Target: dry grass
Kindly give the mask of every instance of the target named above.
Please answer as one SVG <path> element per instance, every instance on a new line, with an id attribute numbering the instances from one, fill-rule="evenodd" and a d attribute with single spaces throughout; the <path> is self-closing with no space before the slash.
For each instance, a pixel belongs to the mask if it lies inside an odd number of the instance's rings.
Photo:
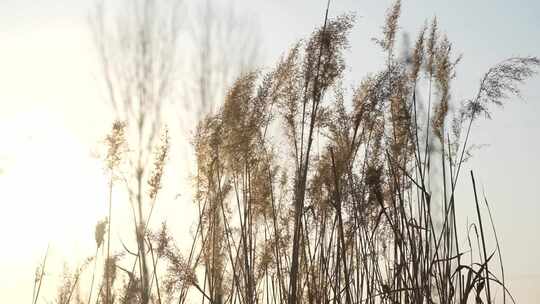
<path id="1" fill-rule="evenodd" d="M 268 73 L 254 72 L 240 75 L 228 92 L 221 108 L 203 118 L 198 125 L 193 141 L 197 162 L 195 203 L 198 210 L 197 227 L 191 248 L 178 248 L 165 223 L 158 231 L 151 231 L 148 224 L 161 187 L 161 181 L 170 152 L 168 134 L 157 144 L 152 171 L 147 169 L 144 149 L 155 142 L 152 138 L 137 143 L 131 164 L 136 173 L 133 209 L 138 250 L 113 253 L 109 251 L 111 214 L 96 226 L 96 250 L 91 284 L 84 303 L 183 303 L 187 302 L 295 304 L 300 303 L 493 303 L 496 289 L 506 303 L 511 297 L 505 287 L 499 239 L 494 252 L 486 242 L 487 226 L 494 227 L 490 214 L 487 225 L 472 171 L 470 175 L 478 219 L 467 235 L 460 235 L 456 219 L 456 189 L 470 148 L 469 137 L 473 124 L 483 113 L 490 118 L 490 106 L 503 104 L 509 95 L 519 95 L 519 85 L 534 74 L 540 63 L 536 57 L 512 58 L 492 67 L 482 79 L 477 93 L 461 105 L 453 106 L 451 86 L 460 57 L 454 56 L 451 41 L 439 31 L 436 18 L 419 33 L 408 58 L 398 57 L 395 52 L 401 3 L 397 1 L 388 11 L 381 39 L 374 39 L 386 56 L 386 62 L 380 71 L 370 75 L 349 95 L 341 84 L 346 65 L 343 53 L 349 48 L 348 36 L 355 19 L 353 14 L 330 18 L 307 39 L 299 42 Z M 138 122 L 154 126 L 141 109 L 139 120 L 116 123 L 107 139 L 109 152 L 106 161 L 110 174 L 111 194 L 116 169 L 124 157 L 121 153 L 129 129 L 144 135 L 144 127 L 128 125 Z M 82 268 L 61 285 L 58 303 L 71 303 Z M 97 295 L 93 288 L 98 260 L 104 268 Z M 151 201 L 151 209 L 146 214 L 141 210 L 142 200 Z M 148 197 L 142 197 L 144 176 L 148 178 Z M 37 295 L 43 276 L 42 270 L 36 273 Z M 130 270 L 119 265 L 120 259 L 134 264 Z M 427 107 L 420 106 L 419 95 L 427 95 Z M 493 256 L 499 257 L 500 271 L 494 269 Z M 106 240 L 107 253 L 97 252 Z"/>

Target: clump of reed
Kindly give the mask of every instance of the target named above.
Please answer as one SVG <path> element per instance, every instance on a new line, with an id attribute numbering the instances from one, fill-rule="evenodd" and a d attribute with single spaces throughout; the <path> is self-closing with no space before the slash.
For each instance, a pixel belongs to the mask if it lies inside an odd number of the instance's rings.
<path id="1" fill-rule="evenodd" d="M 472 226 L 476 233 L 477 253 L 470 235 L 461 234 L 456 221 L 456 188 L 460 180 L 460 172 L 470 152 L 469 136 L 474 122 L 483 114 L 489 117 L 491 106 L 502 104 L 511 95 L 519 95 L 518 85 L 534 74 L 540 63 L 536 57 L 515 57 L 497 64 L 486 73 L 473 97 L 460 104 L 453 103 L 451 86 L 461 57 L 453 55 L 453 44 L 441 32 L 435 19 L 419 33 L 413 47 L 405 58 L 396 55 L 395 48 L 401 4 L 398 0 L 388 11 L 382 37 L 374 40 L 386 55 L 386 63 L 382 70 L 367 77 L 354 91 L 348 103 L 342 84 L 345 62 L 343 53 L 348 47 L 348 33 L 354 22 L 353 14 L 330 19 L 308 39 L 295 45 L 270 72 L 242 74 L 231 88 L 220 110 L 199 123 L 194 143 L 198 164 L 196 200 L 200 211 L 200 228 L 197 233 L 201 262 L 192 264 L 204 271 L 205 297 L 213 303 L 467 303 L 471 298 L 478 302 L 494 303 L 494 289 L 500 290 L 504 303 L 509 296 L 504 283 L 504 272 L 500 270 L 501 279 L 495 275 L 492 259 L 496 253 L 500 259 L 500 247 L 493 252 L 486 242 L 487 228 L 472 173 L 471 178 L 478 222 Z M 418 95 L 427 95 L 427 110 L 423 114 Z M 275 138 L 285 139 L 286 145 Z"/>
<path id="2" fill-rule="evenodd" d="M 519 85 L 534 74 L 540 63 L 537 57 L 514 57 L 495 65 L 482 77 L 477 93 L 459 105 L 452 100 L 452 85 L 461 56 L 454 56 L 453 44 L 440 30 L 435 18 L 418 33 L 414 45 L 404 57 L 395 53 L 401 5 L 397 0 L 387 14 L 381 37 L 374 40 L 387 58 L 380 71 L 370 74 L 350 94 L 342 87 L 346 64 L 344 54 L 349 47 L 349 32 L 355 22 L 354 14 L 329 19 L 327 10 L 323 26 L 287 51 L 274 68 L 265 73 L 257 71 L 240 75 L 228 92 L 220 109 L 201 120 L 192 139 L 198 168 L 194 178 L 197 224 L 191 248 L 178 248 L 166 224 L 154 232 L 147 226 L 152 212 L 135 222 L 139 250 L 109 253 L 111 215 L 96 226 L 96 248 L 107 242 L 107 252 L 103 260 L 104 273 L 97 296 L 92 297 L 92 286 L 86 303 L 176 303 L 195 302 L 252 304 L 257 303 L 469 303 L 493 303 L 497 294 L 501 294 L 504 302 L 511 298 L 505 285 L 500 246 L 493 248 L 486 241 L 489 225 L 494 231 L 491 213 L 487 224 L 472 172 L 472 202 L 462 197 L 459 204 L 472 203 L 476 208 L 477 222 L 471 226 L 475 235 L 460 233 L 456 218 L 456 188 L 463 178 L 461 170 L 470 153 L 469 136 L 475 121 L 490 115 L 492 106 L 502 105 L 509 96 L 519 94 Z M 153 208 L 160 186 L 168 150 L 168 135 L 164 135 L 155 155 L 154 170 L 149 174 L 148 193 Z M 116 153 L 123 124 L 116 123 L 109 141 L 108 167 L 112 172 L 120 158 Z M 61 303 L 69 303 L 70 299 L 71 292 L 62 292 Z M 501 271 L 495 271 L 493 258 L 497 254 Z M 132 269 L 120 265 L 120 260 L 131 260 Z M 69 290 L 77 282 L 69 279 L 63 288 Z M 140 260 L 150 260 L 147 271 Z M 98 249 L 92 261 L 97 264 Z"/>

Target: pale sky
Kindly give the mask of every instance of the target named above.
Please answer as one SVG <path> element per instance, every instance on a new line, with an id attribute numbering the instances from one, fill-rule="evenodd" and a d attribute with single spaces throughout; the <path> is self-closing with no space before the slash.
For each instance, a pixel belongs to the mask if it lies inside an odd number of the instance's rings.
<path id="1" fill-rule="evenodd" d="M 50 243 L 53 263 L 59 266 L 64 259 L 73 264 L 72 258 L 94 255 L 93 231 L 96 221 L 106 213 L 106 181 L 102 174 L 102 165 L 93 155 L 110 126 L 112 116 L 109 104 L 104 101 L 99 82 L 99 71 L 86 18 L 92 4 L 92 0 L 2 0 L 0 5 L 0 202 L 2 210 L 0 224 L 0 302 L 18 303 L 31 300 L 34 270 Z M 472 137 L 473 143 L 489 145 L 476 152 L 474 159 L 465 166 L 456 208 L 463 216 L 463 224 L 474 217 L 468 170 L 472 169 L 490 202 L 499 236 L 509 288 L 519 303 L 532 304 L 540 302 L 540 197 L 540 77 L 536 76 L 523 86 L 523 101 L 512 98 L 503 110 L 495 109 L 492 121 L 481 121 L 474 126 Z M 445 31 L 454 45 L 454 51 L 464 56 L 454 83 L 453 99 L 460 100 L 474 94 L 483 73 L 491 66 L 510 56 L 540 56 L 540 2 L 535 0 L 453 0 L 403 0 L 400 28 L 414 36 L 426 20 L 437 15 L 441 29 Z M 326 0 L 239 0 L 234 3 L 256 23 L 261 44 L 261 65 L 268 67 L 299 38 L 305 37 L 322 22 Z M 356 86 L 367 73 L 378 71 L 384 59 L 370 38 L 379 35 L 385 11 L 392 1 L 334 0 L 330 12 L 331 17 L 346 12 L 356 12 L 358 19 L 351 36 L 351 49 L 348 55 L 347 87 Z M 158 215 L 185 213 L 191 204 L 189 194 L 173 199 L 180 190 L 172 189 L 162 201 Z M 190 229 L 189 223 L 185 223 L 176 229 Z M 52 277 L 60 275 L 59 269 L 50 271 Z M 186 182 L 184 176 L 170 184 Z M 180 142 L 177 147 L 189 144 Z"/>

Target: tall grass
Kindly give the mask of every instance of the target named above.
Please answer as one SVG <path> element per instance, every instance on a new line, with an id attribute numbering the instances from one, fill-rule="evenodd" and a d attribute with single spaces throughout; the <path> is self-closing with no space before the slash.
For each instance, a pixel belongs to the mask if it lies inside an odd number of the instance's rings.
<path id="1" fill-rule="evenodd" d="M 459 204 L 474 203 L 477 219 L 466 234 L 461 233 L 456 216 L 456 187 L 464 183 L 462 169 L 470 154 L 470 134 L 474 123 L 484 115 L 489 117 L 492 105 L 500 105 L 511 95 L 519 95 L 518 85 L 534 74 L 540 60 L 534 57 L 514 57 L 497 64 L 486 73 L 473 97 L 456 106 L 452 98 L 452 84 L 460 57 L 454 55 L 452 43 L 441 32 L 435 19 L 418 34 L 414 45 L 404 58 L 395 53 L 401 4 L 398 0 L 388 11 L 381 38 L 373 39 L 387 58 L 381 70 L 368 76 L 350 93 L 344 89 L 343 80 L 346 65 L 344 53 L 349 47 L 349 32 L 355 21 L 354 14 L 329 18 L 327 8 L 323 26 L 287 51 L 274 68 L 265 73 L 258 71 L 240 75 L 228 92 L 221 108 L 200 120 L 193 139 L 197 163 L 195 178 L 196 229 L 191 248 L 178 248 L 166 224 L 154 232 L 148 224 L 152 210 L 144 218 L 141 211 L 134 224 L 139 250 L 109 253 L 110 228 L 105 238 L 105 225 L 111 223 L 110 211 L 107 222 L 100 222 L 96 231 L 97 249 L 106 239 L 107 249 L 104 261 L 104 274 L 97 297 L 89 290 L 87 303 L 175 303 L 196 302 L 217 304 L 228 303 L 335 303 L 493 303 L 499 294 L 503 302 L 513 300 L 505 286 L 501 253 L 491 214 L 486 222 L 472 171 L 470 175 L 474 202 L 461 197 Z M 161 178 L 168 154 L 168 135 L 155 153 L 154 171 L 148 177 L 152 209 L 161 186 Z M 109 140 L 109 155 L 117 162 L 117 141 Z M 497 245 L 494 250 L 487 242 L 488 226 L 492 228 Z M 121 259 L 131 261 L 134 267 L 126 269 L 116 262 Z M 58 302 L 69 303 L 72 297 L 63 297 Z M 492 263 L 496 254 L 500 264 Z M 122 125 L 116 123 L 112 133 Z M 137 261 L 149 259 L 144 265 Z"/>

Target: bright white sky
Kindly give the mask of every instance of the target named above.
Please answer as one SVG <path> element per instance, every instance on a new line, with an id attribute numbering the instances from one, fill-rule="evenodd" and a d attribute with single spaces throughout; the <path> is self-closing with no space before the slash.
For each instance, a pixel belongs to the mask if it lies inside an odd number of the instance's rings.
<path id="1" fill-rule="evenodd" d="M 61 265 L 61 261 L 93 255 L 94 245 L 93 233 L 95 224 L 106 212 L 106 184 L 100 164 L 93 155 L 110 126 L 112 115 L 100 92 L 98 68 L 86 19 L 92 0 L 2 0 L 0 4 L 0 201 L 1 210 L 0 229 L 0 301 L 14 303 L 30 301 L 34 270 L 50 242 L 53 265 Z M 540 142 L 540 77 L 535 77 L 522 88 L 525 101 L 511 100 L 503 111 L 495 110 L 493 121 L 483 121 L 474 127 L 472 140 L 476 143 L 489 145 L 478 152 L 465 169 L 473 169 L 490 202 L 500 238 L 509 285 L 519 303 L 534 304 L 540 301 L 540 230 Z M 540 55 L 540 2 L 533 0 L 488 0 L 466 1 L 404 0 L 401 28 L 414 35 L 425 19 L 437 14 L 442 29 L 446 31 L 457 53 L 464 53 L 464 58 L 459 68 L 453 97 L 457 99 L 469 97 L 474 93 L 480 77 L 490 66 L 508 57 L 518 55 Z M 263 64 L 269 66 L 296 40 L 309 34 L 322 20 L 326 0 L 252 0 L 234 2 L 258 23 Z M 354 10 L 359 17 L 351 36 L 352 46 L 349 56 L 348 87 L 357 84 L 367 72 L 376 72 L 383 59 L 370 38 L 378 35 L 385 11 L 392 1 L 334 0 L 331 15 Z M 173 189 L 169 195 L 165 195 L 158 214 L 179 214 L 190 205 L 190 195 L 183 195 L 177 200 Z M 473 220 L 471 192 L 461 191 L 465 205 L 456 207 L 467 217 Z M 185 184 L 187 174 L 170 183 Z M 467 190 L 470 184 L 464 173 L 462 183 Z M 59 276 L 60 271 L 51 270 L 51 277 Z"/>

